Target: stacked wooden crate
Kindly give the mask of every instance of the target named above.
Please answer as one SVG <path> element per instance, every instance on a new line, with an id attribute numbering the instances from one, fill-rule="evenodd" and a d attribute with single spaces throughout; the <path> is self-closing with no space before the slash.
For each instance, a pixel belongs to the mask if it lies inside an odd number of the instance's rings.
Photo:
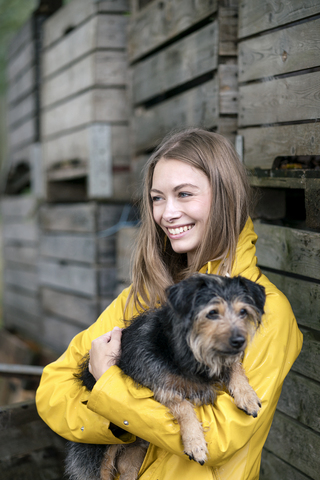
<path id="1" fill-rule="evenodd" d="M 43 204 L 40 209 L 40 225 L 41 231 L 39 269 L 39 279 L 43 314 L 42 343 L 60 352 L 66 348 L 73 336 L 93 323 L 115 297 L 117 290 L 116 257 L 116 238 L 114 234 L 100 237 L 98 233 L 109 229 L 119 222 L 123 209 L 123 205 L 110 205 L 97 202 L 69 204 Z"/>
<path id="2" fill-rule="evenodd" d="M 239 131 L 244 140 L 244 162 L 251 171 L 251 184 L 261 188 L 261 198 L 255 228 L 258 235 L 257 252 L 259 266 L 267 275 L 289 298 L 301 329 L 304 335 L 304 346 L 285 383 L 273 424 L 264 450 L 261 472 L 261 480 L 319 479 L 320 419 L 319 399 L 320 391 L 320 336 L 320 210 L 319 206 L 320 184 L 320 131 L 319 127 L 320 111 L 319 87 L 320 83 L 320 3 L 312 0 L 284 2 L 253 0 L 241 0 L 239 10 Z"/>
<path id="3" fill-rule="evenodd" d="M 15 330 L 37 340 L 41 340 L 41 319 L 39 293 L 38 270 L 38 254 L 39 240 L 38 217 L 38 204 L 36 198 L 31 196 L 22 196 L 6 197 L 2 199 L 2 219 L 3 241 L 4 270 L 3 281 L 3 314 L 4 324 L 8 329 Z"/>
<path id="4" fill-rule="evenodd" d="M 160 1 L 154 0 L 150 2 L 142 2 L 142 9 L 139 2 L 134 2 L 132 15 L 129 24 L 129 35 L 128 52 L 132 78 L 133 129 L 133 148 L 135 155 L 133 170 L 138 179 L 147 154 L 171 130 L 191 126 L 202 126 L 219 132 L 234 140 L 237 126 L 237 49 L 236 45 L 237 27 L 237 0 L 215 0 L 195 2 L 190 0 L 173 2 L 168 0 Z"/>
<path id="5" fill-rule="evenodd" d="M 126 29 L 128 18 L 128 0 L 73 0 L 55 13 L 45 24 L 42 57 L 42 110 L 41 114 L 43 158 L 46 180 L 47 199 L 55 201 L 77 201 L 91 198 L 126 199 L 130 198 L 130 170 L 129 114 L 127 82 Z"/>

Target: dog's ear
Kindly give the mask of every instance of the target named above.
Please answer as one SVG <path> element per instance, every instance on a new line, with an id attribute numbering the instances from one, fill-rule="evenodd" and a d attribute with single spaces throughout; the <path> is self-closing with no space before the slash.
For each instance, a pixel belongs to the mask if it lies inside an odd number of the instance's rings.
<path id="1" fill-rule="evenodd" d="M 166 292 L 167 296 L 167 301 L 176 313 L 180 315 L 185 315 L 189 313 L 192 309 L 196 296 L 200 288 L 206 284 L 206 280 L 205 275 L 200 274 L 196 274 L 172 286 L 167 288 Z"/>
<path id="2" fill-rule="evenodd" d="M 253 301 L 261 316 L 264 314 L 264 308 L 266 299 L 265 288 L 257 283 L 247 279 L 243 277 L 239 277 L 240 282 L 246 289 Z"/>

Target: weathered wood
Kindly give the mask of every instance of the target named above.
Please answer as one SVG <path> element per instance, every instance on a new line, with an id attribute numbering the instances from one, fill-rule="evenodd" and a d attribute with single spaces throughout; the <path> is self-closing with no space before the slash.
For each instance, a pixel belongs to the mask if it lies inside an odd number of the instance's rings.
<path id="1" fill-rule="evenodd" d="M 86 56 L 62 71 L 44 81 L 42 85 L 42 107 L 45 108 L 57 102 L 65 99 L 89 88 L 97 86 L 124 86 L 127 81 L 127 68 L 126 53 L 119 51 L 98 51 Z"/>
<path id="2" fill-rule="evenodd" d="M 19 50 L 25 46 L 31 43 L 33 39 L 33 19 L 29 18 L 26 22 L 16 34 L 11 41 L 8 46 L 7 50 L 8 60 L 12 61 L 13 56 L 18 54 Z"/>
<path id="3" fill-rule="evenodd" d="M 319 60 L 320 50 L 319 41 L 320 19 L 318 18 L 312 21 L 292 26 L 266 35 L 256 37 L 239 43 L 239 80 L 240 82 L 267 77 L 315 67 L 319 66 Z"/>
<path id="4" fill-rule="evenodd" d="M 32 376 L 39 377 L 41 376 L 43 371 L 43 367 L 38 366 L 22 365 L 15 365 L 0 363 L 0 376 L 11 376 L 19 378 L 32 377 Z"/>
<path id="5" fill-rule="evenodd" d="M 300 20 L 312 15 L 320 13 L 320 6 L 318 0 L 309 0 L 303 3 L 299 0 L 291 0 L 290 2 L 274 0 L 246 0 L 241 0 L 239 7 L 239 29 L 238 36 L 241 38 L 251 35 L 283 25 Z"/>
<path id="6" fill-rule="evenodd" d="M 244 137 L 244 163 L 249 168 L 257 167 L 262 168 L 271 168 L 276 157 L 281 156 L 310 155 L 320 155 L 320 123 L 311 123 L 309 124 L 303 124 L 269 127 L 239 129 L 239 134 Z"/>
<path id="7" fill-rule="evenodd" d="M 9 84 L 7 94 L 7 99 L 9 104 L 15 104 L 28 94 L 34 90 L 36 85 L 35 80 L 36 71 L 34 66 L 31 66 L 31 68 L 27 69 L 22 75 L 17 78 L 15 82 Z"/>
<path id="8" fill-rule="evenodd" d="M 217 11 L 217 0 L 200 0 L 196 3 L 190 0 L 180 0 L 173 2 L 166 0 L 163 2 L 153 1 L 143 9 L 135 14 L 130 21 L 129 26 L 129 42 L 128 47 L 129 57 L 131 61 L 135 60 L 158 47 L 165 42 L 171 39 L 205 18 Z"/>
<path id="9" fill-rule="evenodd" d="M 294 313 L 300 325 L 320 331 L 320 284 L 311 282 L 306 280 L 289 277 L 280 273 L 270 272 L 262 270 L 264 274 L 286 295 L 291 304 Z"/>
<path id="10" fill-rule="evenodd" d="M 123 13 L 128 12 L 130 8 L 130 4 L 129 0 L 105 0 L 99 1 L 77 0 L 77 2 L 71 2 L 61 8 L 45 22 L 44 37 L 43 43 L 45 48 L 51 45 L 74 29 L 78 28 L 82 23 L 98 12 L 103 13 Z"/>
<path id="11" fill-rule="evenodd" d="M 31 92 L 31 93 L 22 99 L 21 101 L 14 105 L 8 107 L 7 122 L 8 128 L 13 129 L 15 128 L 24 121 L 30 117 L 34 117 L 36 113 L 36 96 L 35 92 Z"/>
<path id="12" fill-rule="evenodd" d="M 34 220 L 30 220 L 32 221 L 20 223 L 22 222 L 13 223 L 15 222 L 5 223 L 3 226 L 3 239 L 6 244 L 13 243 L 36 243 L 38 240 L 39 234 L 38 230 L 38 226 Z"/>
<path id="13" fill-rule="evenodd" d="M 35 117 L 31 117 L 26 119 L 23 123 L 18 125 L 15 129 L 9 130 L 8 135 L 8 146 L 10 149 L 10 151 L 21 149 L 22 147 L 30 145 L 36 141 L 36 124 Z M 20 160 L 26 161 L 28 159 L 20 158 Z"/>
<path id="14" fill-rule="evenodd" d="M 319 459 L 320 439 L 319 435 L 279 412 L 276 412 L 270 432 L 266 442 L 266 446 L 267 450 L 273 453 L 283 460 L 300 470 L 313 479 L 318 478 Z"/>
<path id="15" fill-rule="evenodd" d="M 68 347 L 70 342 L 72 338 L 83 330 L 83 326 L 81 326 L 65 321 L 65 319 L 57 317 L 50 315 L 45 315 L 43 321 L 43 330 L 42 343 L 55 351 L 60 354 Z"/>
<path id="16" fill-rule="evenodd" d="M 64 231 L 89 233 L 95 231 L 95 215 L 96 207 L 94 203 L 86 203 L 84 204 L 56 206 L 43 205 L 40 209 L 39 213 L 40 227 L 44 230 Z"/>
<path id="17" fill-rule="evenodd" d="M 196 126 L 211 127 L 217 125 L 219 113 L 219 89 L 217 77 L 199 86 L 189 90 L 149 109 L 139 108 L 135 110 L 134 120 L 135 146 L 137 151 L 154 147 L 171 129 L 192 126 Z"/>
<path id="18" fill-rule="evenodd" d="M 37 294 L 28 292 L 23 292 L 5 286 L 3 294 L 3 301 L 6 309 L 10 309 L 10 307 L 14 307 L 21 310 L 22 316 L 25 312 L 30 314 L 31 316 L 40 317 L 41 314 L 39 298 Z"/>
<path id="19" fill-rule="evenodd" d="M 14 307 L 10 306 L 11 307 L 3 310 L 3 314 L 4 324 L 7 329 L 17 332 L 22 335 L 26 338 L 31 339 L 39 343 L 43 342 L 42 341 L 42 324 L 43 320 L 42 317 L 36 317 L 33 315 L 31 315 L 27 312 L 22 311 Z"/>
<path id="20" fill-rule="evenodd" d="M 33 41 L 31 41 L 21 46 L 21 47 L 15 56 L 10 59 L 7 64 L 7 73 L 8 81 L 13 81 L 17 76 L 22 74 L 24 70 L 28 69 L 35 61 L 35 45 Z"/>
<path id="21" fill-rule="evenodd" d="M 79 95 L 62 104 L 43 112 L 42 120 L 43 124 L 43 135 L 44 139 L 60 133 L 61 134 L 67 130 L 85 126 L 90 123 L 99 122 L 128 122 L 128 103 L 126 90 L 121 88 L 109 88 L 105 89 L 99 88 L 95 88 Z"/>
<path id="22" fill-rule="evenodd" d="M 104 296 L 115 298 L 115 294 L 117 285 L 117 270 L 115 266 L 104 266 L 98 270 L 98 295 L 103 297 Z"/>
<path id="23" fill-rule="evenodd" d="M 138 227 L 127 227 L 120 230 L 117 235 L 116 245 L 117 253 L 117 280 L 127 286 L 131 283 L 130 277 L 131 271 L 131 259 L 135 243 L 136 242 L 139 229 Z"/>
<path id="24" fill-rule="evenodd" d="M 320 433 L 320 405 L 319 400 L 320 388 L 320 384 L 291 371 L 285 380 L 279 402 L 277 406 L 278 410 L 293 418 L 317 432 Z"/>
<path id="25" fill-rule="evenodd" d="M 218 60 L 218 47 L 219 29 L 217 19 L 215 21 L 150 57 L 133 66 L 133 104 L 141 103 L 166 91 L 181 85 L 199 76 L 212 71 L 217 68 Z"/>
<path id="26" fill-rule="evenodd" d="M 77 323 L 84 328 L 86 328 L 90 325 L 97 319 L 99 314 L 98 303 L 97 298 L 90 299 L 70 294 L 65 293 L 48 288 L 42 286 L 41 291 L 41 302 L 44 312 L 48 313 L 48 314 L 70 320 L 74 323 Z"/>
<path id="27" fill-rule="evenodd" d="M 99 202 L 97 205 L 97 226 L 98 232 L 100 232 L 111 227 L 112 227 L 118 223 L 124 210 L 126 207 L 126 205 L 120 204 L 111 204 Z M 129 214 L 130 216 L 130 211 Z"/>
<path id="28" fill-rule="evenodd" d="M 126 45 L 126 29 L 128 17 L 120 15 L 98 15 L 89 19 L 89 20 L 70 32 L 67 36 L 63 37 L 59 42 L 44 50 L 43 55 L 43 75 L 44 79 L 48 76 L 60 70 L 81 57 L 97 49 L 124 49 Z M 46 22 L 44 29 L 49 25 Z"/>
<path id="29" fill-rule="evenodd" d="M 36 294 L 38 290 L 38 275 L 34 268 L 27 269 L 23 269 L 22 266 L 19 268 L 11 268 L 8 263 L 4 270 L 4 282 L 6 285 L 10 285 L 14 287 L 20 288 L 24 290 L 32 292 Z"/>
<path id="30" fill-rule="evenodd" d="M 81 234 L 76 235 L 72 234 L 65 235 L 61 234 L 41 234 L 40 249 L 40 255 L 55 259 L 64 259 L 70 261 L 75 261 L 87 263 L 94 263 L 96 260 L 96 245 L 94 236 L 89 234 L 85 235 Z"/>
<path id="31" fill-rule="evenodd" d="M 30 195 L 18 195 L 20 196 L 1 197 L 1 210 L 2 218 L 4 222 L 9 219 L 17 220 L 20 219 L 20 220 L 32 217 L 35 213 L 37 209 L 37 200 L 34 196 Z"/>
<path id="32" fill-rule="evenodd" d="M 237 42 L 238 20 L 238 7 L 237 2 L 230 2 L 230 4 L 224 7 L 219 5 L 218 12 L 219 34 L 219 55 L 224 56 L 237 56 Z"/>
<path id="33" fill-rule="evenodd" d="M 42 257 L 39 262 L 39 283 L 43 286 L 56 288 L 66 292 L 72 292 L 84 295 L 90 297 L 97 295 L 98 291 L 97 276 L 97 272 L 92 267 L 72 264 L 66 261 L 55 262 Z"/>
<path id="34" fill-rule="evenodd" d="M 320 256 L 320 233 L 312 232 L 284 227 L 264 224 L 258 221 L 254 221 L 255 230 L 258 235 L 258 240 L 256 245 L 257 249 L 258 264 L 262 267 L 267 267 L 286 272 L 295 273 L 319 280 L 320 278 L 320 270 L 319 266 Z"/>
<path id="35" fill-rule="evenodd" d="M 239 126 L 251 126 L 261 124 L 271 124 L 279 122 L 291 121 L 312 120 L 319 118 L 320 105 L 320 101 L 318 93 L 320 88 L 320 72 L 315 72 L 300 76 L 296 76 L 278 79 L 252 85 L 244 85 L 239 88 Z"/>
<path id="36" fill-rule="evenodd" d="M 307 182 L 306 181 L 305 197 L 306 219 L 307 227 L 309 228 L 320 229 L 320 178 L 319 181 Z"/>
<path id="37" fill-rule="evenodd" d="M 320 383 L 320 336 L 319 332 L 312 330 L 306 330 L 305 328 L 301 328 L 304 337 L 304 341 L 302 349 L 300 354 L 293 367 L 293 371 L 297 372 L 314 380 Z"/>
<path id="38" fill-rule="evenodd" d="M 259 479 L 262 480 L 310 480 L 310 476 L 306 476 L 302 473 L 298 471 L 293 467 L 280 459 L 275 455 L 271 453 L 265 448 L 264 448 L 262 453 L 262 457 L 260 475 Z"/>
<path id="39" fill-rule="evenodd" d="M 219 114 L 238 114 L 238 65 L 227 64 L 225 65 L 221 64 L 218 68 L 219 84 Z"/>

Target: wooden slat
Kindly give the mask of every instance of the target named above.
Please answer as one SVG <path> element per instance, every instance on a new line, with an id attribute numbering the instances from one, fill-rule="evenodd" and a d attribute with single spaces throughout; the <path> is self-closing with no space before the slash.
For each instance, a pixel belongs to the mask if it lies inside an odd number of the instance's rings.
<path id="1" fill-rule="evenodd" d="M 13 219 L 22 219 L 33 216 L 35 214 L 37 206 L 37 200 L 34 196 L 30 195 L 21 195 L 17 196 L 12 196 L 2 197 L 1 202 L 1 211 L 3 220 L 5 221 L 10 218 Z"/>
<path id="2" fill-rule="evenodd" d="M 263 31 L 293 22 L 306 18 L 306 17 L 320 13 L 320 6 L 318 0 L 307 0 L 306 2 L 302 2 L 299 0 L 290 0 L 290 2 L 284 1 L 271 0 L 267 2 L 264 0 L 241 0 L 239 7 L 239 39 Z"/>
<path id="3" fill-rule="evenodd" d="M 20 264 L 31 266 L 35 265 L 38 257 L 38 246 L 36 245 L 28 246 L 30 245 L 5 245 L 2 247 L 3 253 L 3 258 L 5 258 L 7 262 Z"/>
<path id="4" fill-rule="evenodd" d="M 217 0 L 209 2 L 206 0 L 201 0 L 196 3 L 190 0 L 179 0 L 174 3 L 166 0 L 160 3 L 156 1 L 152 2 L 134 16 L 129 23 L 129 43 L 128 45 L 129 57 L 131 61 L 136 59 L 158 47 L 163 43 L 179 34 L 216 11 L 217 9 Z"/>
<path id="5" fill-rule="evenodd" d="M 46 260 L 48 259 L 41 258 L 39 262 L 39 282 L 41 286 L 52 287 L 66 292 L 72 292 L 84 295 L 90 297 L 97 295 L 98 291 L 97 278 L 97 272 L 95 268 L 88 266 L 76 265 L 68 262 L 62 263 Z"/>
<path id="6" fill-rule="evenodd" d="M 105 13 L 109 12 L 116 13 L 126 12 L 130 10 L 129 0 L 105 0 L 97 2 L 85 0 L 77 0 L 77 2 L 71 2 L 61 8 L 45 22 L 44 29 L 44 47 L 47 47 L 66 35 L 66 32 L 72 28 L 76 28 L 90 17 L 98 12 Z"/>
<path id="7" fill-rule="evenodd" d="M 83 330 L 83 326 L 79 326 L 66 322 L 65 319 L 53 316 L 45 315 L 43 321 L 43 330 L 42 343 L 55 351 L 60 354 L 67 348 L 72 338 Z"/>
<path id="8" fill-rule="evenodd" d="M 60 162 L 76 159 L 87 165 L 91 154 L 91 149 L 90 149 L 93 125 L 68 133 L 62 132 L 61 136 L 53 137 L 55 138 L 45 140 L 42 144 L 43 148 L 43 160 L 47 169 Z M 111 134 L 110 153 L 113 166 L 129 166 L 130 160 L 129 151 L 129 127 L 125 125 L 109 125 L 101 123 L 102 126 L 107 126 L 111 128 Z"/>
<path id="9" fill-rule="evenodd" d="M 293 367 L 293 371 L 300 373 L 300 374 L 317 381 L 320 382 L 320 336 L 319 332 L 311 330 L 307 330 L 301 327 L 302 332 L 304 337 L 304 341 L 302 349 L 300 354 Z"/>
<path id="10" fill-rule="evenodd" d="M 36 84 L 36 77 L 35 66 L 30 66 L 32 67 L 27 70 L 20 76 L 17 79 L 14 83 L 9 84 L 8 89 L 7 95 L 7 99 L 9 104 L 18 102 L 19 101 L 28 94 L 32 92 L 35 88 Z"/>
<path id="11" fill-rule="evenodd" d="M 262 269 L 263 273 L 286 295 L 291 304 L 294 313 L 300 325 L 320 331 L 320 284 L 311 282 L 304 280 L 290 277 L 277 273 L 265 271 Z"/>
<path id="12" fill-rule="evenodd" d="M 29 117 L 35 116 L 36 112 L 36 95 L 34 91 L 24 98 L 17 104 L 8 107 L 7 118 L 7 125 L 12 129 L 16 127 L 20 123 L 25 120 Z"/>
<path id="13" fill-rule="evenodd" d="M 266 444 L 266 448 L 283 460 L 292 465 L 311 478 L 314 479 L 318 478 L 319 459 L 318 455 L 320 447 L 320 439 L 319 435 L 279 412 L 276 412 L 274 419 Z"/>
<path id="14" fill-rule="evenodd" d="M 77 323 L 84 328 L 86 328 L 94 322 L 98 317 L 99 313 L 98 306 L 98 302 L 96 298 L 90 299 L 75 295 L 64 293 L 48 288 L 43 287 L 41 290 L 41 302 L 43 310 L 48 314 L 66 319 L 71 320 L 75 323 Z"/>
<path id="15" fill-rule="evenodd" d="M 295 273 L 319 280 L 320 276 L 319 254 L 320 250 L 320 233 L 312 232 L 284 227 L 264 224 L 257 221 L 255 223 L 255 230 L 258 235 L 258 240 L 256 245 L 257 249 L 258 264 L 262 267 L 267 267 L 286 272 Z"/>
<path id="16" fill-rule="evenodd" d="M 43 134 L 44 139 L 63 133 L 67 130 L 86 126 L 87 124 L 97 122 L 124 122 L 128 121 L 128 102 L 126 90 L 121 88 L 109 88 L 105 89 L 99 88 L 95 88 L 70 99 L 62 104 L 43 112 L 42 118 Z"/>
<path id="17" fill-rule="evenodd" d="M 32 292 L 32 293 L 23 292 L 15 290 L 6 286 L 3 293 L 3 298 L 4 304 L 7 308 L 11 306 L 21 310 L 21 312 L 25 312 L 30 314 L 32 316 L 39 317 L 41 313 L 40 310 L 40 304 L 39 297 Z"/>
<path id="18" fill-rule="evenodd" d="M 29 117 L 22 123 L 15 128 L 16 129 L 9 130 L 8 135 L 8 144 L 11 151 L 19 150 L 23 147 L 30 145 L 36 141 L 36 117 Z M 23 158 L 22 160 L 27 160 Z"/>
<path id="19" fill-rule="evenodd" d="M 141 103 L 151 98 L 191 80 L 196 77 L 209 72 L 217 68 L 218 58 L 218 43 L 219 33 L 217 19 L 214 22 L 195 32 L 143 61 L 140 62 L 133 67 L 133 104 Z"/>
<path id="20" fill-rule="evenodd" d="M 31 243 L 37 243 L 39 236 L 38 225 L 32 220 L 28 222 L 19 222 L 16 223 L 12 222 L 3 224 L 3 237 L 5 244 L 24 243 L 24 244 Z"/>
<path id="21" fill-rule="evenodd" d="M 249 168 L 259 167 L 265 169 L 271 168 L 276 157 L 281 156 L 308 155 L 320 155 L 320 123 L 314 123 L 269 127 L 262 127 L 239 129 L 238 133 L 244 137 L 244 163 Z"/>
<path id="22" fill-rule="evenodd" d="M 65 231 L 68 232 L 79 232 L 87 233 L 94 232 L 96 228 L 95 221 L 95 215 L 96 207 L 94 203 L 81 203 L 83 204 L 56 206 L 45 205 L 40 208 L 40 225 L 43 230 L 57 231 L 61 232 Z"/>
<path id="23" fill-rule="evenodd" d="M 89 88 L 96 86 L 124 86 L 127 81 L 127 68 L 126 53 L 119 51 L 99 51 L 88 55 L 77 62 L 72 64 L 58 74 L 45 80 L 42 85 L 42 107 L 46 108 L 56 102 L 67 98 Z"/>
<path id="24" fill-rule="evenodd" d="M 3 314 L 4 326 L 8 329 L 20 334 L 26 338 L 31 339 L 35 341 L 40 344 L 42 341 L 42 325 L 43 321 L 42 317 L 35 317 L 35 316 L 11 306 L 4 306 L 3 310 Z"/>
<path id="25" fill-rule="evenodd" d="M 116 242 L 117 246 L 117 280 L 127 285 L 131 284 L 130 283 L 130 279 L 131 259 L 134 247 L 137 237 L 139 231 L 139 227 L 129 227 L 121 229 L 118 233 Z"/>
<path id="26" fill-rule="evenodd" d="M 140 150 L 153 147 L 173 128 L 180 128 L 190 126 L 196 126 L 211 127 L 218 124 L 219 107 L 218 80 L 216 78 L 212 80 L 172 98 L 149 109 L 140 108 L 135 110 L 134 123 L 136 150 Z"/>
<path id="27" fill-rule="evenodd" d="M 97 49 L 124 49 L 126 45 L 126 28 L 128 20 L 128 16 L 116 15 L 99 15 L 93 17 L 87 22 L 72 31 L 59 42 L 43 52 L 43 79 L 66 67 L 72 62 Z"/>
<path id="28" fill-rule="evenodd" d="M 29 68 L 35 61 L 35 45 L 34 41 L 30 41 L 30 42 L 23 44 L 20 49 L 15 56 L 8 61 L 7 66 L 7 75 L 9 81 L 14 81 L 17 76 L 22 74 L 23 71 Z"/>
<path id="29" fill-rule="evenodd" d="M 320 24 L 320 19 L 318 18 L 307 23 L 298 24 L 282 30 L 241 42 L 239 45 L 239 80 L 240 82 L 287 73 L 299 70 L 311 68 L 319 66 L 320 62 L 319 58 L 320 54 L 319 38 Z"/>
<path id="30" fill-rule="evenodd" d="M 320 433 L 320 405 L 319 401 L 320 389 L 320 383 L 311 380 L 298 375 L 292 371 L 289 374 L 285 380 L 278 405 L 278 410 L 295 419 L 304 425 L 319 433 Z"/>
<path id="31" fill-rule="evenodd" d="M 320 117 L 320 99 L 318 94 L 320 87 L 320 72 L 315 72 L 302 75 L 278 79 L 252 85 L 244 85 L 239 88 L 239 126 L 248 126 L 289 121 L 314 120 Z"/>
<path id="32" fill-rule="evenodd" d="M 224 56 L 237 56 L 237 50 L 238 16 L 238 1 L 225 2 L 222 2 L 219 6 L 218 12 L 219 34 L 219 55 Z M 228 6 L 225 7 L 221 5 L 224 3 Z"/>
<path id="33" fill-rule="evenodd" d="M 259 479 L 262 480 L 310 480 L 310 477 L 305 475 L 297 470 L 293 467 L 280 459 L 275 455 L 267 451 L 265 448 L 262 453 L 262 457 L 260 475 Z"/>
<path id="34" fill-rule="evenodd" d="M 0 376 L 7 376 L 21 378 L 31 377 L 36 376 L 34 377 L 39 377 L 41 376 L 43 371 L 43 367 L 30 365 L 15 365 L 0 363 Z"/>
<path id="35" fill-rule="evenodd" d="M 238 113 L 238 65 L 227 64 L 225 65 L 219 65 L 218 69 L 219 83 L 219 110 L 220 114 L 225 114 L 229 115 Z"/>
<path id="36" fill-rule="evenodd" d="M 38 273 L 33 269 L 25 269 L 21 267 L 19 268 L 12 268 L 9 265 L 5 267 L 4 274 L 4 284 L 19 288 L 36 294 L 38 290 Z"/>
<path id="37" fill-rule="evenodd" d="M 74 234 L 64 235 L 45 234 L 41 236 L 40 247 L 40 254 L 48 258 L 57 259 L 64 259 L 70 261 L 77 261 L 87 263 L 94 263 L 96 260 L 96 245 L 94 235 L 85 235 L 81 234 L 75 235 Z"/>
<path id="38" fill-rule="evenodd" d="M 33 20 L 31 16 L 16 34 L 11 41 L 8 46 L 8 60 L 11 60 L 11 57 L 18 54 L 19 50 L 25 46 L 31 43 L 33 39 Z"/>

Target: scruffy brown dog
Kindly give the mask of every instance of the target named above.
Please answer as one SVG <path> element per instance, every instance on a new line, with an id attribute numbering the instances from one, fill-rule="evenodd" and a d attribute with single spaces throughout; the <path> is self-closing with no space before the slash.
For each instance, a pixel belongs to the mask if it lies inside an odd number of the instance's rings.
<path id="1" fill-rule="evenodd" d="M 227 278 L 215 275 L 197 274 L 167 289 L 167 302 L 160 308 L 147 311 L 136 317 L 122 333 L 121 356 L 116 362 L 124 374 L 130 376 L 136 384 L 146 386 L 154 392 L 154 398 L 168 408 L 179 424 L 185 455 L 203 465 L 207 457 L 207 447 L 202 427 L 195 413 L 193 405 L 214 404 L 218 390 L 224 385 L 234 399 L 235 404 L 249 415 L 256 417 L 261 407 L 260 401 L 255 392 L 249 384 L 241 363 L 247 342 L 259 326 L 264 312 L 265 296 L 264 287 L 242 277 Z M 138 439 L 135 443 L 128 445 L 93 445 L 69 443 L 67 459 L 67 472 L 72 480 L 111 480 L 119 472 L 121 480 L 136 480 L 148 445 L 144 440 Z M 77 377 L 89 390 L 93 388 L 95 381 L 88 369 L 88 358 L 86 358 Z M 112 425 L 114 435 L 120 437 L 124 430 Z"/>

